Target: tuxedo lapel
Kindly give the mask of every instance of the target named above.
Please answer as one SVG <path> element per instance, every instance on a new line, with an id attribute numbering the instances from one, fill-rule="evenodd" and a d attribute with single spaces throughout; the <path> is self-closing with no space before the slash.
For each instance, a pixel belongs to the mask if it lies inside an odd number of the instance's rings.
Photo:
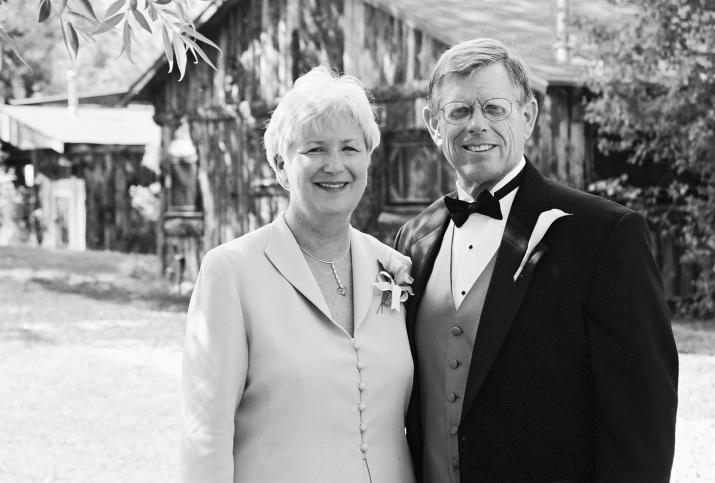
<path id="1" fill-rule="evenodd" d="M 408 312 L 407 327 L 411 340 L 413 340 L 417 311 L 423 297 L 426 286 L 433 269 L 436 258 L 449 222 L 449 217 L 444 203 L 440 200 L 440 205 L 436 205 L 434 211 L 430 213 L 426 223 L 416 231 L 417 241 L 411 246 L 410 257 L 412 261 L 412 272 L 414 279 L 413 288 L 415 295 L 408 300 L 409 308 Z"/>
<path id="2" fill-rule="evenodd" d="M 485 300 L 471 360 L 462 409 L 462 419 L 468 411 L 492 366 L 495 359 L 519 309 L 529 283 L 533 270 L 525 270 L 515 282 L 513 278 L 526 251 L 528 240 L 538 217 L 544 206 L 544 179 L 528 161 L 525 174 L 521 183 L 508 218 L 501 244 L 498 250 L 494 269 Z M 541 251 L 546 249 L 545 245 L 540 244 Z"/>
<path id="3" fill-rule="evenodd" d="M 370 308 L 378 302 L 380 298 L 376 296 L 373 284 L 377 278 L 378 264 L 377 260 L 379 255 L 365 238 L 363 234 L 351 227 L 350 231 L 351 247 L 353 290 L 354 320 L 356 333 L 367 316 Z"/>
<path id="4" fill-rule="evenodd" d="M 284 216 L 280 215 L 271 225 L 271 238 L 265 250 L 266 256 L 287 281 L 291 284 L 310 302 L 332 322 L 332 318 L 326 302 L 293 235 L 285 221 Z"/>

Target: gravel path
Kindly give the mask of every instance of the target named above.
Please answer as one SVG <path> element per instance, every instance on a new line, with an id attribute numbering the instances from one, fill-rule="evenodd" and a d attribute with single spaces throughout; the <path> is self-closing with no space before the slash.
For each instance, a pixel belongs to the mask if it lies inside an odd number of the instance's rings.
<path id="1" fill-rule="evenodd" d="M 150 274 L 156 273 L 155 258 L 89 253 L 82 255 L 0 248 L 0 483 L 50 482 L 85 483 L 173 483 L 178 481 L 179 384 L 184 316 L 186 297 L 173 295 Z M 715 482 L 715 345 L 697 342 L 715 340 L 714 332 L 675 326 L 680 348 L 697 353 L 681 354 L 680 400 L 673 482 Z"/>

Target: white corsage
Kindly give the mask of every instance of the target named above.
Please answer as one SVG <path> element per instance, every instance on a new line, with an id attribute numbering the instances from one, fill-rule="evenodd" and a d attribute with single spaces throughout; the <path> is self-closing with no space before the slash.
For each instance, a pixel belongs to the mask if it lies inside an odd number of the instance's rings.
<path id="1" fill-rule="evenodd" d="M 378 311 L 382 311 L 384 307 L 388 307 L 392 310 L 400 311 L 400 304 L 406 301 L 410 295 L 414 295 L 413 291 L 410 285 L 414 281 L 409 272 L 410 268 L 405 262 L 394 256 L 385 259 L 377 259 L 380 268 L 376 281 L 372 284 L 377 290 L 381 292 L 382 298 Z"/>
<path id="2" fill-rule="evenodd" d="M 527 243 L 527 248 L 523 258 L 517 270 L 513 276 L 513 280 L 516 281 L 524 269 L 531 258 L 535 248 L 543 238 L 553 222 L 562 217 L 572 215 L 557 209 L 551 209 L 540 214 L 536 222 L 536 224 Z"/>

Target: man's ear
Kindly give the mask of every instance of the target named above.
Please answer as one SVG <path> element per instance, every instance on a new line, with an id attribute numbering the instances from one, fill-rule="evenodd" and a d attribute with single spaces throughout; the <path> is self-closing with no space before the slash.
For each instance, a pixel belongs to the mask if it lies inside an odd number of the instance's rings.
<path id="1" fill-rule="evenodd" d="M 538 105 L 536 100 L 533 96 L 522 108 L 523 113 L 523 117 L 525 124 L 525 140 L 529 138 L 534 128 L 538 113 Z"/>
<path id="2" fill-rule="evenodd" d="M 424 106 L 422 113 L 423 119 L 427 127 L 432 138 L 436 145 L 441 147 L 442 143 L 442 137 L 438 130 L 439 120 L 438 112 L 433 111 L 429 106 Z"/>

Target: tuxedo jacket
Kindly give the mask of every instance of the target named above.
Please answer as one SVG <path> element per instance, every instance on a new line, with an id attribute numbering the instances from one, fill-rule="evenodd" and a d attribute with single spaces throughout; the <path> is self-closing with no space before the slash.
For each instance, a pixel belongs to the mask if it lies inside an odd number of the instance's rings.
<path id="1" fill-rule="evenodd" d="M 637 213 L 607 200 L 559 185 L 541 176 L 529 160 L 510 212 L 481 315 L 467 379 L 458 434 L 460 483 L 484 482 L 604 482 L 651 483 L 668 482 L 673 459 L 677 393 L 678 359 L 658 268 L 651 253 L 649 233 L 645 219 Z M 396 248 L 412 258 L 415 296 L 407 301 L 408 332 L 416 364 L 415 323 L 421 300 L 450 218 L 441 198 L 401 228 L 396 238 Z M 539 213 L 555 208 L 571 214 L 554 221 L 519 277 L 514 279 Z M 420 385 L 424 381 L 415 381 L 408 417 L 408 436 L 419 480 L 421 455 Z"/>
<path id="2" fill-rule="evenodd" d="M 183 366 L 182 399 L 184 415 L 182 446 L 182 474 L 184 482 L 259 483 L 366 483 L 371 480 L 383 483 L 410 483 L 414 481 L 404 422 L 412 385 L 413 367 L 405 326 L 405 310 L 380 310 L 382 294 L 373 288 L 378 272 L 378 260 L 393 256 L 409 264 L 406 258 L 370 236 L 350 228 L 353 277 L 354 335 L 349 335 L 334 319 L 301 251 L 282 216 L 273 223 L 209 251 L 204 258 L 191 301 L 187 321 Z"/>

